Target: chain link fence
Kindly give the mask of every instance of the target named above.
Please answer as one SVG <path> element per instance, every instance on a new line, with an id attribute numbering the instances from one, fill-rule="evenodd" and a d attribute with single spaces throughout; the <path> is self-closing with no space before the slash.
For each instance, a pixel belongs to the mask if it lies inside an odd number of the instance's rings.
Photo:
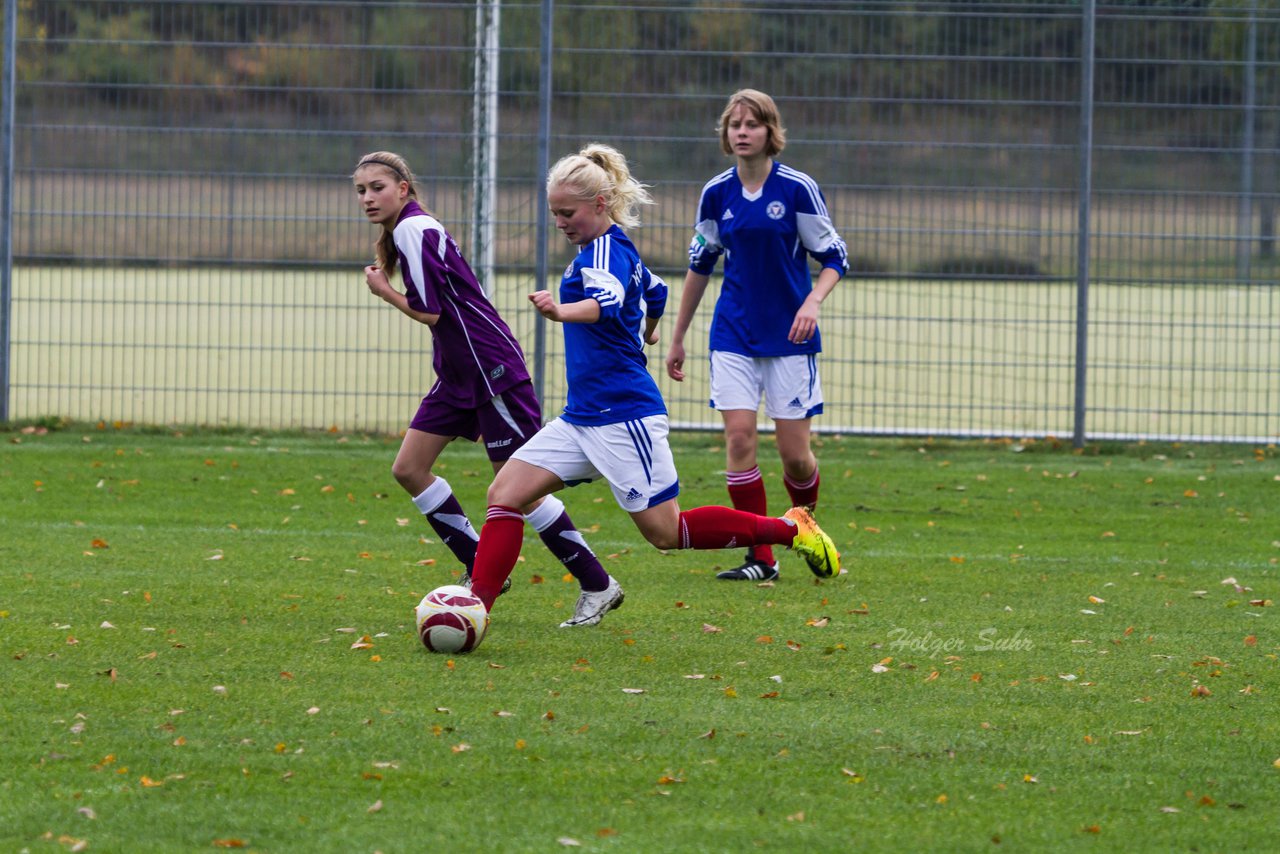
<path id="1" fill-rule="evenodd" d="M 4 245 L 13 262 L 4 268 L 3 417 L 383 431 L 401 429 L 430 382 L 429 334 L 368 294 L 360 270 L 371 259 L 376 233 L 360 216 L 348 176 L 362 152 L 395 149 L 416 169 L 426 202 L 460 241 L 537 369 L 548 416 L 564 403 L 559 334 L 528 309 L 526 293 L 556 283 L 570 249 L 544 224 L 540 183 L 546 163 L 592 140 L 622 149 L 658 201 L 635 236 L 645 258 L 678 292 L 701 184 L 727 166 L 713 129 L 728 94 L 747 85 L 774 95 L 790 138 L 782 159 L 818 179 L 855 266 L 823 307 L 825 411 L 816 428 L 847 433 L 1274 441 L 1280 437 L 1280 311 L 1275 246 L 1280 114 L 1280 9 L 1272 2 L 751 2 L 368 2 L 144 0 L 6 0 Z M 663 373 L 664 341 L 650 355 L 676 425 L 720 429 L 706 402 L 706 339 L 715 281 L 688 337 L 690 380 L 675 385 Z"/>

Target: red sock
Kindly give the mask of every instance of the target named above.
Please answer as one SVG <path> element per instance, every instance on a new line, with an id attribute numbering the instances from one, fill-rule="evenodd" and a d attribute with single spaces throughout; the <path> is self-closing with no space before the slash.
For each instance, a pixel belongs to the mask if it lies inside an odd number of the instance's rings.
<path id="1" fill-rule="evenodd" d="M 796 529 L 793 524 L 783 519 L 753 514 L 726 507 L 708 506 L 680 512 L 679 520 L 679 549 L 716 549 L 763 544 L 790 544 L 794 538 Z"/>
<path id="2" fill-rule="evenodd" d="M 472 592 L 491 610 L 504 582 L 510 574 L 520 553 L 523 537 L 524 517 L 518 509 L 491 504 L 487 511 L 486 520 L 480 533 L 471 585 Z"/>
<path id="3" fill-rule="evenodd" d="M 738 472 L 726 472 L 727 486 L 732 505 L 735 509 L 761 516 L 767 514 L 767 504 L 766 491 L 759 468 L 756 466 L 749 470 Z M 771 566 L 775 562 L 772 550 L 767 544 L 750 549 L 753 558 Z"/>
<path id="4" fill-rule="evenodd" d="M 819 472 L 816 463 L 812 476 L 804 482 L 795 481 L 784 474 L 784 484 L 788 492 L 793 506 L 803 506 L 813 510 L 817 505 L 820 481 Z"/>

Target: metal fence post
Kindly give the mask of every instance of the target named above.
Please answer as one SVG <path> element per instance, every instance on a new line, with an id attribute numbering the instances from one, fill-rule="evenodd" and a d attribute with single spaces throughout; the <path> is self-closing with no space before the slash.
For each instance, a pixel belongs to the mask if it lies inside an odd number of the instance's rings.
<path id="1" fill-rule="evenodd" d="M 1079 196 L 1077 246 L 1075 376 L 1073 444 L 1077 449 L 1083 447 L 1085 440 L 1089 286 L 1093 109 L 1094 68 L 1095 64 L 1095 0 L 1085 0 L 1082 4 L 1082 46 L 1079 143 Z"/>
<path id="2" fill-rule="evenodd" d="M 535 177 L 536 232 L 535 237 L 535 290 L 546 288 L 548 266 L 546 232 L 548 225 L 548 213 L 546 201 L 545 177 L 549 169 L 552 84 L 552 32 L 554 8 L 554 0 L 542 0 L 541 14 L 538 149 L 538 173 Z M 546 319 L 539 314 L 535 321 L 535 337 L 533 363 L 533 379 L 535 393 L 540 402 L 545 402 L 546 360 Z"/>
<path id="3" fill-rule="evenodd" d="M 1254 164 L 1255 132 L 1257 116 L 1256 92 L 1257 40 L 1257 2 L 1250 4 L 1246 29 L 1243 89 L 1243 129 L 1241 143 L 1242 153 L 1236 251 L 1236 276 L 1242 283 L 1251 277 L 1251 258 L 1253 250 L 1252 204 L 1254 193 Z"/>
<path id="4" fill-rule="evenodd" d="M 497 187 L 498 80 L 500 33 L 500 6 L 498 0 L 476 0 L 476 40 L 475 47 L 472 200 L 472 220 L 470 258 L 479 280 L 487 295 L 492 295 L 495 284 L 494 217 Z"/>
<path id="5" fill-rule="evenodd" d="M 9 418 L 12 282 L 12 256 L 13 140 L 14 119 L 16 44 L 16 0 L 4 0 L 4 36 L 5 40 L 3 70 L 0 80 L 0 101 L 3 105 L 0 109 L 0 197 L 0 423 L 7 422 Z"/>

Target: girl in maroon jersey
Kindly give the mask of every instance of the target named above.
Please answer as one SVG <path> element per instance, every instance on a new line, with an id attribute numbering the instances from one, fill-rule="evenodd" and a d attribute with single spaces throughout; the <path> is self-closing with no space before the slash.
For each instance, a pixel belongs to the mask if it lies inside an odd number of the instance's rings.
<path id="1" fill-rule="evenodd" d="M 465 568 L 460 584 L 469 585 L 478 536 L 447 481 L 431 470 L 445 447 L 455 439 L 483 440 L 495 473 L 541 426 L 541 411 L 518 343 L 482 289 L 458 247 L 443 225 L 419 204 L 415 178 L 405 159 L 393 152 L 379 151 L 361 156 L 351 178 L 365 218 L 381 228 L 376 246 L 377 261 L 363 270 L 369 291 L 408 317 L 431 328 L 433 346 L 433 367 L 437 378 L 410 423 L 391 471 L 435 532 Z M 604 591 L 610 579 L 557 497 L 550 496 L 521 508 L 525 518 L 564 567 L 577 578 L 584 593 Z M 399 269 L 405 292 L 397 290 L 389 279 Z"/>

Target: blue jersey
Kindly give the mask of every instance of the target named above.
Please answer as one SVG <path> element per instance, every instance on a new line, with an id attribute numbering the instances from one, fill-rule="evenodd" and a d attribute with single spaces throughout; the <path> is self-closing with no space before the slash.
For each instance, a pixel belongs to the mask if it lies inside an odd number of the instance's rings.
<path id="1" fill-rule="evenodd" d="M 486 297 L 458 247 L 443 225 L 411 199 L 404 207 L 393 232 L 408 304 L 413 310 L 440 316 L 431 329 L 433 344 L 433 367 L 438 379 L 427 396 L 463 408 L 477 408 L 504 391 L 529 380 L 524 355 L 512 332 Z"/>
<path id="2" fill-rule="evenodd" d="M 562 417 L 568 423 L 585 426 L 612 424 L 666 413 L 665 403 L 648 369 L 643 347 L 645 317 L 659 317 L 666 298 L 666 284 L 647 270 L 633 244 L 621 229 L 615 225 L 582 249 L 564 272 L 558 300 L 564 305 L 594 298 L 600 305 L 600 316 L 595 323 L 563 323 L 568 400 Z"/>
<path id="3" fill-rule="evenodd" d="M 747 193 L 734 167 L 714 177 L 702 190 L 693 238 L 689 250 L 691 271 L 709 276 L 722 254 L 725 258 L 723 285 L 713 313 L 709 348 L 758 358 L 817 353 L 821 351 L 820 334 L 816 332 L 808 343 L 794 344 L 786 340 L 795 315 L 813 288 L 807 255 L 844 275 L 848 268 L 847 248 L 833 226 L 820 189 L 810 176 L 775 161 L 769 176 L 757 193 Z"/>

